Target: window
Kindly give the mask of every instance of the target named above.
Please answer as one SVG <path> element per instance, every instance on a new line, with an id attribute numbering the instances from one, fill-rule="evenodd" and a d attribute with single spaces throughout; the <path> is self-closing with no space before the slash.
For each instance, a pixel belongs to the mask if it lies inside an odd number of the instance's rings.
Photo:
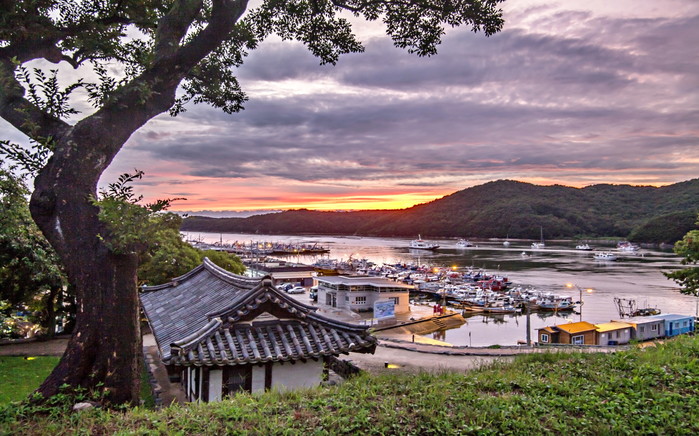
<path id="1" fill-rule="evenodd" d="M 619 337 L 619 331 L 615 331 L 614 333 L 614 337 L 618 339 Z"/>
<path id="2" fill-rule="evenodd" d="M 688 325 L 688 321 L 684 321 L 683 323 L 683 327 L 687 327 Z"/>
<path id="3" fill-rule="evenodd" d="M 548 343 L 549 341 L 549 335 L 544 333 L 543 332 L 540 336 L 540 341 L 543 343 Z"/>
<path id="4" fill-rule="evenodd" d="M 657 331 L 658 329 L 658 324 L 655 324 L 651 325 L 651 331 Z"/>
<path id="5" fill-rule="evenodd" d="M 366 304 L 367 298 L 366 296 L 357 296 L 359 297 L 355 297 L 355 304 Z"/>
<path id="6" fill-rule="evenodd" d="M 389 297 L 389 300 L 393 302 L 395 306 L 399 305 L 399 302 L 400 298 L 398 297 Z"/>
<path id="7" fill-rule="evenodd" d="M 645 333 L 645 327 L 643 326 L 639 326 L 639 332 L 641 333 Z"/>
<path id="8" fill-rule="evenodd" d="M 584 335 L 578 335 L 572 337 L 571 343 L 575 345 L 580 345 L 584 344 Z"/>

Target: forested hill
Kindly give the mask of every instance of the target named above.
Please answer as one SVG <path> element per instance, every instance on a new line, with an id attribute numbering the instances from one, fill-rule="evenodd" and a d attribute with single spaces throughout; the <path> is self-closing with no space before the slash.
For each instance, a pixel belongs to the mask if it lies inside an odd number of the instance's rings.
<path id="1" fill-rule="evenodd" d="M 336 212 L 297 210 L 240 218 L 224 218 L 190 217 L 184 220 L 182 231 L 193 231 L 274 234 L 335 234 L 377 236 L 471 237 L 501 237 L 538 239 L 542 227 L 545 238 L 600 237 L 620 237 L 642 242 L 674 242 L 695 226 L 699 205 L 699 178 L 663 187 L 619 185 L 595 185 L 583 188 L 559 186 L 542 186 L 507 180 L 491 182 L 463 190 L 431 202 L 400 210 Z"/>

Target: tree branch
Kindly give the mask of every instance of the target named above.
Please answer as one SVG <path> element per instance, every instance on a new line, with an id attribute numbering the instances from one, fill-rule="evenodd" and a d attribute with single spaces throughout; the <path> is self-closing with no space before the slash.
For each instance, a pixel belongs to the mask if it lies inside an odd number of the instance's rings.
<path id="1" fill-rule="evenodd" d="M 11 60 L 5 59 L 0 59 L 0 116 L 27 136 L 40 142 L 44 139 L 51 137 L 55 138 L 64 134 L 71 126 L 67 123 L 41 110 L 24 98 L 25 90 L 14 76 L 15 66 Z"/>
<path id="2" fill-rule="evenodd" d="M 203 6 L 203 0 L 181 0 L 175 2 L 168 13 L 159 22 L 155 36 L 155 55 L 156 61 L 175 53 L 179 47 L 180 42 Z"/>

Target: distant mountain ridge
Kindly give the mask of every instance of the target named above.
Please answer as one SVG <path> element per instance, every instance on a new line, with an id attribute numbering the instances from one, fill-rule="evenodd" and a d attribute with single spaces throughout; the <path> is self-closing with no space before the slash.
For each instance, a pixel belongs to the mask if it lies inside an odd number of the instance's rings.
<path id="1" fill-rule="evenodd" d="M 194 231 L 273 234 L 324 234 L 410 237 L 419 234 L 425 237 L 501 237 L 538 239 L 542 228 L 545 238 L 608 237 L 634 238 L 639 242 L 675 242 L 694 226 L 699 208 L 699 178 L 662 187 L 600 184 L 582 188 L 575 188 L 558 185 L 544 186 L 509 180 L 500 180 L 465 189 L 430 202 L 399 210 L 328 212 L 301 209 L 241 218 L 211 218 L 194 216 L 184 219 L 182 231 Z"/>

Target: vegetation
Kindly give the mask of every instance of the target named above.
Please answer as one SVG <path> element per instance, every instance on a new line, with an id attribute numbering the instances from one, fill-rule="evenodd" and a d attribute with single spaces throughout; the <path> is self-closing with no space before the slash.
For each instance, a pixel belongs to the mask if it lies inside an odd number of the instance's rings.
<path id="1" fill-rule="evenodd" d="M 693 435 L 699 431 L 696 413 L 699 403 L 699 337 L 682 337 L 657 346 L 609 354 L 571 354 L 554 352 L 521 356 L 510 364 L 498 364 L 468 373 L 362 376 L 353 379 L 340 386 L 285 393 L 272 392 L 260 395 L 238 395 L 225 402 L 171 407 L 158 411 L 136 408 L 124 413 L 96 410 L 69 415 L 32 416 L 26 408 L 14 407 L 5 411 L 5 424 L 8 432 L 15 434 L 70 434 L 81 432 L 92 434 L 296 434 L 546 434 L 656 434 Z"/>
<path id="2" fill-rule="evenodd" d="M 699 178 L 660 188 L 646 186 L 596 185 L 580 189 L 560 186 L 540 186 L 519 182 L 502 180 L 466 189 L 434 201 L 402 210 L 342 212 L 326 212 L 299 210 L 240 218 L 226 218 L 188 217 L 183 223 L 182 230 L 195 231 L 276 234 L 301 234 L 305 233 L 411 237 L 419 235 L 438 237 L 502 237 L 539 239 L 541 228 L 546 238 L 601 237 L 631 238 L 637 242 L 674 242 L 690 229 L 693 221 L 687 218 L 697 214 L 699 206 Z"/>
<path id="3" fill-rule="evenodd" d="M 24 400 L 35 390 L 51 371 L 55 366 L 59 359 L 58 357 L 48 356 L 22 357 L 16 357 L 0 356 L 0 406 L 13 402 L 20 402 Z"/>
<path id="4" fill-rule="evenodd" d="M 240 110 L 247 99 L 234 75 L 247 53 L 269 36 L 301 42 L 323 63 L 335 64 L 340 55 L 364 50 L 343 13 L 366 20 L 383 22 L 395 45 L 421 56 L 434 54 L 446 27 L 466 26 L 491 36 L 503 27 L 501 0 L 413 0 L 409 1 L 317 0 L 263 0 L 249 6 L 247 0 L 153 1 L 125 0 L 86 1 L 70 0 L 29 0 L 18 2 L 0 0 L 0 116 L 30 140 L 29 148 L 0 139 L 0 151 L 36 174 L 30 205 L 32 218 L 60 258 L 76 296 L 78 311 L 75 331 L 59 364 L 39 389 L 47 397 L 57 395 L 62 385 L 95 387 L 99 383 L 109 395 L 105 399 L 113 405 L 139 401 L 140 341 L 137 289 L 138 254 L 125 249 L 119 234 L 112 234 L 95 203 L 98 180 L 132 134 L 156 116 L 168 111 L 172 116 L 184 111 L 187 103 L 205 103 L 231 114 Z M 40 69 L 49 63 L 71 65 L 78 80 L 64 88 L 56 70 Z M 69 103 L 75 90 L 84 92 L 95 111 L 83 116 Z"/>
<path id="5" fill-rule="evenodd" d="M 27 197 L 29 193 L 24 179 L 11 169 L 0 168 L 0 244 L 0 337 L 13 337 L 21 334 L 19 327 L 23 324 L 41 325 L 41 332 L 51 336 L 55 329 L 56 316 L 65 314 L 66 310 L 75 306 L 67 304 L 72 298 L 66 290 L 67 281 L 57 255 L 31 219 Z M 25 315 L 17 316 L 17 312 L 36 314 L 29 317 Z"/>
<path id="6" fill-rule="evenodd" d="M 689 231 L 683 238 L 676 243 L 674 249 L 675 253 L 682 257 L 681 265 L 694 265 L 687 268 L 664 274 L 669 278 L 677 282 L 681 286 L 680 291 L 685 294 L 695 295 L 699 298 L 699 266 L 696 266 L 699 261 L 699 229 L 695 229 Z M 699 226 L 699 216 L 695 225 Z"/>

